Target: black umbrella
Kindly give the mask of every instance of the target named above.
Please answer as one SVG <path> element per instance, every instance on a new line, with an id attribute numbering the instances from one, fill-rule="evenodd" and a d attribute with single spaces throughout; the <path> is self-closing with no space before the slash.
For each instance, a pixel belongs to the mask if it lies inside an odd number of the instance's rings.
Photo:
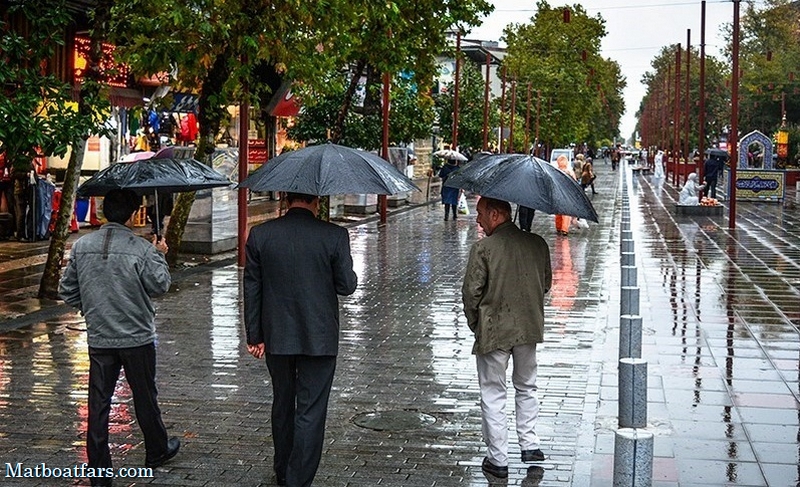
<path id="1" fill-rule="evenodd" d="M 721 159 L 725 161 L 729 160 L 729 155 L 727 151 L 721 149 L 711 148 L 705 151 L 707 156 L 714 158 Z"/>
<path id="2" fill-rule="evenodd" d="M 113 189 L 131 189 L 140 194 L 147 194 L 154 193 L 155 197 L 156 230 L 158 235 L 158 207 L 157 203 L 159 191 L 170 193 L 192 191 L 232 185 L 229 179 L 208 166 L 194 159 L 153 158 L 134 161 L 134 162 L 114 164 L 98 172 L 77 189 L 78 196 L 103 196 Z"/>
<path id="3" fill-rule="evenodd" d="M 554 166 L 538 158 L 521 154 L 498 154 L 480 158 L 466 165 L 449 176 L 445 186 L 459 188 L 485 196 L 507 201 L 552 214 L 570 215 L 596 222 L 598 218 L 596 211 L 582 188 L 573 178 Z"/>
<path id="4" fill-rule="evenodd" d="M 255 191 L 282 191 L 318 195 L 355 194 L 394 194 L 419 189 L 410 179 L 393 166 L 376 154 L 339 145 L 327 143 L 284 153 L 268 161 L 239 184 L 239 187 L 245 187 Z"/>

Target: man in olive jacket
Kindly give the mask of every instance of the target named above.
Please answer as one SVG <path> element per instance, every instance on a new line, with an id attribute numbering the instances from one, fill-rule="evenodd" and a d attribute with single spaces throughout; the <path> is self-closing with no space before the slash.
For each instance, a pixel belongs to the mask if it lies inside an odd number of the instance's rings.
<path id="1" fill-rule="evenodd" d="M 475 335 L 474 353 L 476 358 L 481 400 L 483 437 L 488 449 L 482 465 L 484 473 L 503 478 L 508 476 L 508 440 L 506 404 L 506 374 L 509 358 L 513 356 L 513 372 L 512 381 L 515 389 L 516 421 L 522 461 L 526 463 L 545 460 L 535 428 L 539 410 L 536 388 L 537 363 L 536 358 L 536 344 L 543 342 L 544 320 L 544 295 L 551 288 L 552 274 L 549 247 L 539 235 L 522 231 L 512 223 L 510 203 L 486 197 L 480 199 L 477 206 L 477 221 L 487 236 L 474 244 L 471 250 L 462 289 L 464 309 L 468 325 Z"/>
<path id="2" fill-rule="evenodd" d="M 277 484 L 298 487 L 312 485 L 321 457 L 328 401 L 335 369 L 339 335 L 339 307 L 337 295 L 351 295 L 356 289 L 357 277 L 353 270 L 348 231 L 340 226 L 316 219 L 319 197 L 297 193 L 287 193 L 289 209 L 285 215 L 252 228 L 246 244 L 246 261 L 244 273 L 244 300 L 248 351 L 257 359 L 265 356 L 272 383 L 274 396 L 271 421 L 275 451 L 274 466 Z"/>

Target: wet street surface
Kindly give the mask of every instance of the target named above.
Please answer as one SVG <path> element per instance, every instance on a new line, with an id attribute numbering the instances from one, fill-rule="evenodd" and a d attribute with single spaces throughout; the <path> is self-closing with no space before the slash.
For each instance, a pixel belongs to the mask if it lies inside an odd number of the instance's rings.
<path id="1" fill-rule="evenodd" d="M 617 373 L 620 283 L 620 229 L 622 177 L 598 160 L 595 205 L 601 221 L 566 237 L 556 236 L 552 216 L 536 212 L 533 228 L 550 243 L 554 283 L 546 302 L 546 340 L 538 353 L 541 412 L 537 430 L 547 459 L 534 468 L 521 462 L 511 421 L 508 480 L 488 479 L 479 468 L 484 455 L 472 336 L 462 312 L 460 288 L 470 245 L 481 236 L 473 215 L 445 222 L 438 203 L 393 214 L 385 227 L 373 222 L 349 225 L 359 287 L 354 295 L 341 299 L 341 347 L 328 416 L 325 448 L 315 486 L 464 486 L 499 485 L 600 487 L 613 485 L 614 433 L 617 427 Z M 642 358 L 648 361 L 648 430 L 655 434 L 653 486 L 798 486 L 800 456 L 800 222 L 792 190 L 783 204 L 738 202 L 737 230 L 728 230 L 727 209 L 724 217 L 676 217 L 673 208 L 678 193 L 669 183 L 630 173 L 628 179 L 644 334 Z M 157 303 L 159 399 L 169 433 L 182 439 L 181 453 L 150 478 L 116 479 L 115 485 L 234 486 L 274 485 L 270 423 L 271 392 L 266 364 L 247 355 L 241 321 L 241 271 L 222 257 L 213 266 L 198 260 L 192 272 L 177 272 L 171 291 Z M 78 314 L 54 302 L 43 302 L 31 296 L 42 260 L 32 246 L 11 256 L 0 244 L 0 338 L 0 462 L 66 468 L 86 461 L 84 452 L 88 370 L 85 325 Z M 114 467 L 143 467 L 144 449 L 127 382 L 119 381 L 112 413 L 111 438 Z M 71 480 L 2 478 L 3 485 L 72 485 Z"/>

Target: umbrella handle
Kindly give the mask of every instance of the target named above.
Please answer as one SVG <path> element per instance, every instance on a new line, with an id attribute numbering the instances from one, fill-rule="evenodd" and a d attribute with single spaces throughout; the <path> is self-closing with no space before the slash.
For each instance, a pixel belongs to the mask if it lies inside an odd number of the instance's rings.
<path id="1" fill-rule="evenodd" d="M 154 188 L 154 208 L 155 218 L 154 225 L 156 237 L 156 241 L 159 241 L 161 239 L 159 221 L 160 221 L 159 217 L 158 198 L 158 190 Z"/>

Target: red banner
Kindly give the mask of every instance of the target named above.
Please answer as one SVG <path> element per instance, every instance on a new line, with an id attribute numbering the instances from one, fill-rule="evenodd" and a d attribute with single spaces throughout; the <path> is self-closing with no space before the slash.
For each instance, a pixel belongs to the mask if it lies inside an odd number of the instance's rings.
<path id="1" fill-rule="evenodd" d="M 252 139 L 248 141 L 248 164 L 262 164 L 266 162 L 268 158 L 266 143 L 266 140 L 262 139 Z"/>

